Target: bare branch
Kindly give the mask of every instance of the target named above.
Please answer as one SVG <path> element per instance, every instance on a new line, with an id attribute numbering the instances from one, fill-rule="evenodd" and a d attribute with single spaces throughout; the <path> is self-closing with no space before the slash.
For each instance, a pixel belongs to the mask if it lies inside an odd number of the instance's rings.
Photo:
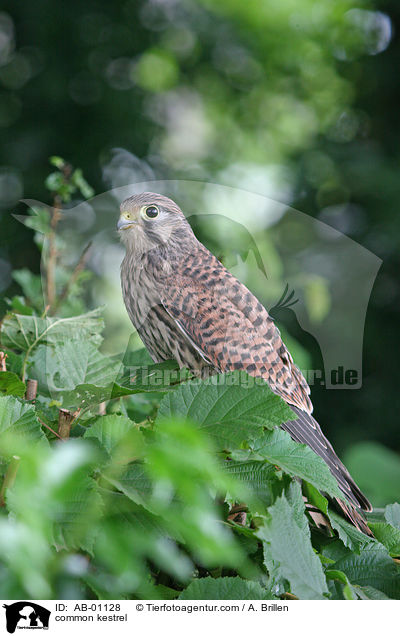
<path id="1" fill-rule="evenodd" d="M 59 409 L 58 430 L 58 436 L 64 440 L 68 439 L 70 435 L 70 431 L 72 423 L 74 416 L 69 410 L 65 409 Z"/>
<path id="2" fill-rule="evenodd" d="M 25 400 L 30 401 L 32 401 L 36 399 L 38 385 L 38 381 L 33 379 L 28 379 L 26 385 L 26 387 Z"/>
<path id="3" fill-rule="evenodd" d="M 49 255 L 46 269 L 47 297 L 47 302 L 51 309 L 54 304 L 56 297 L 55 272 L 57 259 L 56 238 L 56 229 L 61 216 L 61 199 L 57 194 L 54 198 L 53 208 L 50 226 L 49 241 Z"/>

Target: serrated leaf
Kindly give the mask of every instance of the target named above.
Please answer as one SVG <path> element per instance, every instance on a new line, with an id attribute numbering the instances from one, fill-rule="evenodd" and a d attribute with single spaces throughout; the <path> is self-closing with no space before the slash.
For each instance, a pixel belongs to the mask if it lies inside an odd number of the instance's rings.
<path id="1" fill-rule="evenodd" d="M 328 516 L 333 529 L 337 531 L 339 537 L 343 544 L 355 553 L 359 554 L 361 546 L 368 544 L 372 539 L 361 532 L 351 524 L 346 521 L 343 517 L 329 507 Z"/>
<path id="2" fill-rule="evenodd" d="M 224 465 L 226 472 L 242 482 L 249 488 L 260 501 L 260 512 L 273 503 L 276 493 L 277 470 L 274 466 L 265 462 L 253 461 L 226 461 Z"/>
<path id="3" fill-rule="evenodd" d="M 320 547 L 320 551 L 323 557 L 329 560 L 329 561 L 332 566 L 338 561 L 352 553 L 349 548 L 345 547 L 341 540 L 337 538 L 329 538 L 326 544 L 324 544 Z"/>
<path id="4" fill-rule="evenodd" d="M 308 536 L 310 536 L 310 530 L 307 518 L 305 514 L 305 504 L 303 498 L 300 484 L 296 481 L 291 481 L 285 490 L 285 496 L 292 509 L 294 520 L 299 528 Z"/>
<path id="5" fill-rule="evenodd" d="M 369 522 L 369 525 L 376 539 L 385 546 L 389 553 L 393 557 L 398 557 L 400 554 L 400 529 L 392 526 L 391 524 L 383 522 Z"/>
<path id="6" fill-rule="evenodd" d="M 142 506 L 147 510 L 152 511 L 149 501 L 153 488 L 152 483 L 149 478 L 148 473 L 143 465 L 138 463 L 133 463 L 126 467 L 123 471 L 117 478 L 107 474 L 103 475 L 105 479 L 128 498 L 136 504 Z"/>
<path id="7" fill-rule="evenodd" d="M 40 440 L 46 443 L 47 439 L 42 431 L 41 426 L 36 416 L 35 411 L 33 406 L 27 403 L 21 402 L 18 398 L 11 396 L 0 396 L 0 439 L 7 449 L 7 453 L 11 452 L 11 448 L 13 441 L 17 444 L 21 442 L 25 444 L 29 444 Z"/>
<path id="8" fill-rule="evenodd" d="M 363 546 L 359 554 L 349 553 L 337 561 L 332 568 L 340 570 L 345 573 L 352 584 L 362 586 L 371 586 L 379 590 L 391 598 L 400 599 L 400 568 L 392 559 L 389 555 L 385 547 L 374 540 L 370 540 L 370 542 Z"/>
<path id="9" fill-rule="evenodd" d="M 275 429 L 271 431 L 263 431 L 250 446 L 250 450 L 241 452 L 241 454 L 258 460 L 265 459 L 270 463 L 278 465 L 285 472 L 293 477 L 299 477 L 309 482 L 319 490 L 323 491 L 333 497 L 343 498 L 336 481 L 325 462 L 310 448 L 304 444 L 300 444 L 291 439 L 290 435 L 281 429 Z M 237 452 L 233 457 L 240 456 Z"/>
<path id="10" fill-rule="evenodd" d="M 125 440 L 129 432 L 134 431 L 139 439 L 141 434 L 135 427 L 132 421 L 123 415 L 112 414 L 100 417 L 87 429 L 84 435 L 85 438 L 94 438 L 98 440 L 103 448 L 111 455 L 121 442 L 121 441 Z"/>
<path id="11" fill-rule="evenodd" d="M 371 586 L 353 586 L 353 589 L 361 600 L 390 600 L 388 596 L 387 596 L 382 592 Z"/>
<path id="12" fill-rule="evenodd" d="M 284 578 L 289 581 L 292 593 L 302 599 L 323 599 L 324 595 L 328 593 L 328 589 L 320 560 L 313 550 L 311 543 L 308 525 L 300 522 L 296 508 L 282 494 L 268 510 L 270 515 L 265 521 L 264 525 L 257 532 L 258 537 L 268 543 L 272 560 Z M 298 507 L 302 504 L 300 487 L 297 492 Z"/>
<path id="13" fill-rule="evenodd" d="M 277 599 L 269 591 L 264 588 L 257 582 L 245 580 L 239 577 L 224 577 L 218 578 L 206 577 L 191 582 L 188 587 L 181 592 L 178 597 L 181 600 L 272 600 Z"/>
<path id="14" fill-rule="evenodd" d="M 0 394 L 5 395 L 12 395 L 20 397 L 24 396 L 26 389 L 25 383 L 21 381 L 19 377 L 14 373 L 8 371 L 0 372 Z"/>
<path id="15" fill-rule="evenodd" d="M 386 506 L 384 514 L 386 521 L 396 528 L 400 529 L 400 504 L 396 502 L 397 503 L 391 504 Z"/>
<path id="16" fill-rule="evenodd" d="M 213 438 L 219 448 L 226 450 L 238 448 L 244 440 L 258 435 L 264 427 L 273 428 L 290 419 L 295 417 L 293 412 L 284 401 L 273 393 L 265 382 L 255 382 L 253 378 L 242 372 L 233 372 L 222 375 L 212 377 L 204 381 L 190 381 L 183 384 L 173 393 L 166 395 L 161 402 L 159 410 L 159 417 L 168 417 L 172 415 L 189 418 L 196 423 Z"/>
<path id="17" fill-rule="evenodd" d="M 51 346 L 39 345 L 31 359 L 30 376 L 38 380 L 41 392 L 56 398 L 62 393 L 63 405 L 76 408 L 75 387 L 84 383 L 92 383 L 102 387 L 109 386 L 116 377 L 122 364 L 99 352 L 96 346 L 90 341 L 71 339 L 69 341 Z"/>
<path id="18" fill-rule="evenodd" d="M 89 340 L 94 344 L 100 344 L 102 340 L 100 334 L 104 327 L 101 315 L 103 309 L 99 308 L 85 314 L 68 318 L 62 318 L 52 317 L 40 318 L 36 316 L 28 316 L 16 314 L 7 314 L 2 323 L 0 333 L 0 342 L 3 347 L 13 349 L 25 351 L 32 351 L 38 344 L 51 344 L 64 343 L 71 339 Z"/>

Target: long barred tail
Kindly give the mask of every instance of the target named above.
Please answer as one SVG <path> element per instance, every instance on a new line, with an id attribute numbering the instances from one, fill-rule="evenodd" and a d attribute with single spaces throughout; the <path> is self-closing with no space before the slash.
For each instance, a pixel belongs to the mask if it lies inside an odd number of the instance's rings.
<path id="1" fill-rule="evenodd" d="M 362 532 L 370 536 L 373 536 L 360 510 L 371 511 L 373 507 L 354 481 L 346 468 L 336 454 L 332 446 L 322 432 L 319 425 L 312 415 L 296 407 L 290 405 L 298 419 L 287 422 L 281 425 L 282 429 L 286 430 L 295 441 L 306 444 L 325 461 L 336 480 L 348 503 L 343 502 L 339 499 L 334 500 L 335 504 L 349 521 Z"/>

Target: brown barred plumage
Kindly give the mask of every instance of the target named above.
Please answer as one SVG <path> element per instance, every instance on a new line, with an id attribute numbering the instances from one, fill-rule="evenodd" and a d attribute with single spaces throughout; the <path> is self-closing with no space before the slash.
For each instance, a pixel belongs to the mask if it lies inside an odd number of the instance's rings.
<path id="1" fill-rule="evenodd" d="M 283 425 L 294 440 L 307 444 L 326 462 L 348 501 L 348 505 L 338 500 L 337 504 L 348 519 L 365 534 L 372 534 L 358 509 L 371 510 L 371 506 L 337 456 L 312 415 L 312 406 L 308 385 L 283 342 L 279 331 L 267 311 L 248 289 L 239 281 L 197 240 L 179 207 L 172 200 L 155 193 L 143 193 L 129 198 L 122 203 L 120 220 L 118 226 L 122 240 L 126 246 L 126 255 L 121 266 L 121 278 L 123 295 L 128 314 L 155 362 L 174 358 L 179 364 L 202 374 L 242 369 L 250 375 L 265 379 L 273 391 L 285 400 L 292 408 L 297 418 Z"/>

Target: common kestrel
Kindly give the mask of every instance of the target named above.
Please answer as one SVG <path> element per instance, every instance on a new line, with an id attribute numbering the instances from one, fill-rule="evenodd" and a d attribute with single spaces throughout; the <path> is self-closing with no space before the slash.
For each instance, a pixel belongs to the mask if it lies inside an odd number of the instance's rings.
<path id="1" fill-rule="evenodd" d="M 358 487 L 324 435 L 312 414 L 309 386 L 282 340 L 279 330 L 265 308 L 249 290 L 227 270 L 205 246 L 198 241 L 180 208 L 170 199 L 159 194 L 145 192 L 128 198 L 121 204 L 121 212 L 117 227 L 127 251 L 121 267 L 121 278 L 124 301 L 130 318 L 154 361 L 159 362 L 174 358 L 181 367 L 186 367 L 204 376 L 211 372 L 225 372 L 240 369 L 255 377 L 262 377 L 274 392 L 284 399 L 294 412 L 294 419 L 281 425 L 295 441 L 306 444 L 327 463 L 347 501 L 336 500 L 344 515 L 365 534 L 372 534 L 360 510 L 371 511 L 371 505 Z"/>

